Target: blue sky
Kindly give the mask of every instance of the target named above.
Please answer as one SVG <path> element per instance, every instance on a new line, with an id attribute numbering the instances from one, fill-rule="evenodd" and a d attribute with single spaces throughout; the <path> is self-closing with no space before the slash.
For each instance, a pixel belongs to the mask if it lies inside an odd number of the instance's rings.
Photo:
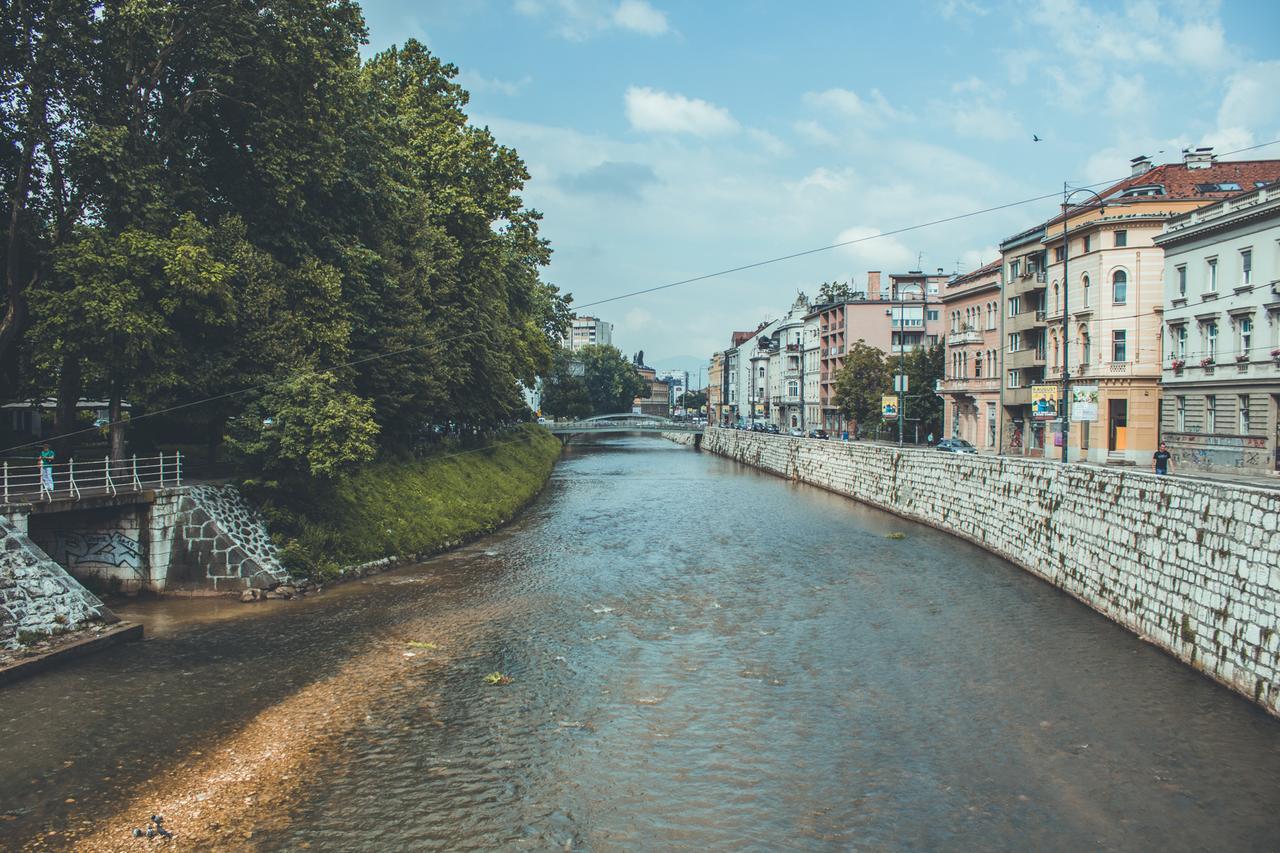
<path id="1" fill-rule="evenodd" d="M 1280 3 L 921 0 L 895 3 L 623 0 L 365 0 L 372 52 L 414 37 L 460 68 L 473 120 L 519 151 L 532 172 L 525 201 L 545 214 L 543 229 L 555 252 L 547 277 L 582 303 L 739 265 L 1052 192 L 1065 180 L 1082 183 L 1124 176 L 1135 154 L 1176 161 L 1183 146 L 1205 144 L 1223 152 L 1280 138 Z M 729 332 L 784 313 L 799 289 L 812 294 L 823 280 L 864 280 L 866 270 L 937 269 L 965 271 L 993 258 L 999 240 L 1046 217 L 1054 205 L 1040 202 L 593 308 L 615 324 L 615 344 L 628 353 L 643 348 L 651 365 L 693 367 L 727 344 Z M 1280 158 L 1280 144 L 1245 156 Z"/>

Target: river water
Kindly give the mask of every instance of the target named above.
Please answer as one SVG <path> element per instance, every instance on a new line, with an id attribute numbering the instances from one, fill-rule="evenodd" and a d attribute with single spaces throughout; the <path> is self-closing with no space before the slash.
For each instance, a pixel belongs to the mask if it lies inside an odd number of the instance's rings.
<path id="1" fill-rule="evenodd" d="M 1280 723 L 1042 582 L 969 544 L 830 494 L 652 438 L 633 437 L 571 447 L 546 490 L 521 519 L 498 534 L 441 558 L 298 601 L 258 605 L 181 601 L 135 603 L 126 615 L 148 622 L 148 641 L 114 649 L 0 691 L 0 849 L 100 820 L 156 772 L 223 739 L 356 656 L 402 656 L 410 638 L 442 650 L 434 666 L 427 647 L 389 678 L 358 686 L 373 698 L 359 707 L 283 817 L 244 844 L 262 849 L 366 850 L 467 849 L 885 849 L 951 847 L 1020 849 L 1274 849 L 1280 834 Z M 491 671 L 511 677 L 504 687 L 484 682 Z"/>

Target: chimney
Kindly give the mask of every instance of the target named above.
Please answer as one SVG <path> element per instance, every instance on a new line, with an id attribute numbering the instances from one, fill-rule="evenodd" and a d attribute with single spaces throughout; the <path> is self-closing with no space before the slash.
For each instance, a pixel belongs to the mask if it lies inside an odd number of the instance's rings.
<path id="1" fill-rule="evenodd" d="M 867 295 L 868 299 L 875 300 L 880 299 L 881 279 L 881 271 L 869 271 L 867 274 Z"/>
<path id="2" fill-rule="evenodd" d="M 1146 155 L 1139 155 L 1131 160 L 1131 176 L 1136 176 L 1145 173 L 1154 167 L 1151 158 Z"/>
<path id="3" fill-rule="evenodd" d="M 1209 147 L 1187 148 L 1183 148 L 1184 164 L 1187 169 L 1205 169 L 1210 167 L 1216 163 L 1216 158 L 1213 153 L 1213 149 L 1210 145 Z"/>

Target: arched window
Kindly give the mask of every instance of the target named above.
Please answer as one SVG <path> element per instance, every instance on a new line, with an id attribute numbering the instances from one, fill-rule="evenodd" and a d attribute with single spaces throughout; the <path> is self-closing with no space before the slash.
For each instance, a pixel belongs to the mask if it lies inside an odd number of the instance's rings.
<path id="1" fill-rule="evenodd" d="M 983 374 L 983 357 L 981 351 L 975 355 L 975 365 L 974 374 L 975 378 L 981 378 Z"/>
<path id="2" fill-rule="evenodd" d="M 1052 286 L 1053 296 L 1053 310 L 1056 312 L 1059 308 L 1060 302 L 1059 284 L 1055 281 Z"/>
<path id="3" fill-rule="evenodd" d="M 1090 280 L 1088 275 L 1084 274 L 1082 277 L 1082 286 L 1083 292 L 1082 307 L 1086 308 L 1090 307 Z"/>
<path id="4" fill-rule="evenodd" d="M 1117 269 L 1113 274 L 1112 278 L 1113 292 L 1113 304 L 1122 305 L 1126 303 L 1127 295 L 1127 272 L 1122 269 Z"/>
<path id="5" fill-rule="evenodd" d="M 1049 365 L 1055 365 L 1059 364 L 1059 360 L 1058 339 L 1056 333 L 1050 334 L 1051 348 L 1051 352 L 1052 358 Z"/>
<path id="6" fill-rule="evenodd" d="M 1082 367 L 1086 366 L 1090 363 L 1091 353 L 1090 339 L 1087 327 L 1082 325 L 1079 329 L 1080 351 L 1081 351 L 1080 366 Z"/>

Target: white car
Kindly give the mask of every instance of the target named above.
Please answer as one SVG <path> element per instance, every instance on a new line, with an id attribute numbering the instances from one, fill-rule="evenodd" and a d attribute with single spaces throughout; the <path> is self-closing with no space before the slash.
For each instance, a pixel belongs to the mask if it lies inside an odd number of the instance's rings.
<path id="1" fill-rule="evenodd" d="M 788 434 L 793 437 L 804 437 L 805 434 L 803 430 L 795 427 L 790 429 Z"/>

